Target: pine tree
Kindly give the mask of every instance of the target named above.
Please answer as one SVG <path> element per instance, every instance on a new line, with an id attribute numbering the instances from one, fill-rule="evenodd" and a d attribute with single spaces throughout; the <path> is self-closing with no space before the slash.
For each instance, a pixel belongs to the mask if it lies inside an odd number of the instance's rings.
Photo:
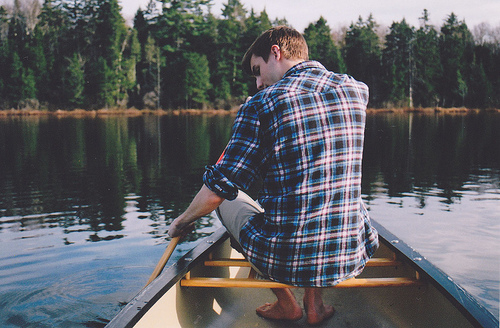
<path id="1" fill-rule="evenodd" d="M 411 91 L 412 86 L 411 83 L 413 71 L 413 48 L 414 32 L 404 19 L 399 23 L 395 22 L 391 25 L 390 32 L 386 37 L 385 47 L 383 51 L 382 60 L 385 73 L 383 76 L 385 84 L 384 93 L 384 97 L 390 104 L 394 104 L 398 106 L 409 106 L 411 101 Z"/>
<path id="2" fill-rule="evenodd" d="M 344 60 L 347 67 L 347 72 L 355 78 L 366 83 L 370 89 L 370 100 L 371 106 L 376 106 L 380 105 L 382 100 L 380 96 L 382 88 L 380 76 L 381 74 L 381 44 L 375 30 L 376 24 L 371 14 L 365 22 L 360 16 L 356 24 L 352 23 L 347 31 L 343 51 Z"/>
<path id="3" fill-rule="evenodd" d="M 215 71 L 215 81 L 214 85 L 217 85 L 216 94 L 216 98 L 221 101 L 224 107 L 228 108 L 242 101 L 248 94 L 248 86 L 246 77 L 244 76 L 240 67 L 240 63 L 242 55 L 248 45 L 242 45 L 242 36 L 245 32 L 246 11 L 239 0 L 228 0 L 228 3 L 224 5 L 223 14 L 223 19 L 219 21 L 218 37 L 217 44 L 218 51 L 217 56 L 217 67 Z"/>
<path id="4" fill-rule="evenodd" d="M 474 51 L 474 60 L 471 77 L 471 83 L 468 106 L 473 106 L 481 108 L 500 108 L 500 93 L 494 90 L 500 90 L 500 43 L 496 43 L 493 41 L 484 42 L 480 43 L 476 40 L 476 45 Z"/>
<path id="5" fill-rule="evenodd" d="M 27 52 L 28 53 L 29 63 L 27 63 L 27 67 L 32 70 L 34 75 L 36 92 L 35 98 L 41 101 L 47 101 L 49 100 L 48 96 L 49 92 L 48 88 L 49 82 L 49 72 L 47 68 L 47 63 L 43 46 L 43 34 L 38 25 L 35 28 L 31 38 L 29 44 Z"/>
<path id="6" fill-rule="evenodd" d="M 472 36 L 464 21 L 459 21 L 454 13 L 451 13 L 447 20 L 441 28 L 440 43 L 440 56 L 443 69 L 442 75 L 440 81 L 440 86 L 441 102 L 444 107 L 463 106 L 465 97 L 468 89 L 466 85 L 467 77 L 464 75 L 467 74 L 467 68 L 472 62 Z"/>
<path id="7" fill-rule="evenodd" d="M 72 108 L 81 108 L 84 104 L 84 92 L 85 80 L 84 63 L 83 59 L 80 54 L 74 53 L 72 57 L 67 59 L 68 64 L 66 66 L 64 77 L 63 81 L 64 85 L 65 96 L 64 103 L 68 104 Z"/>
<path id="8" fill-rule="evenodd" d="M 185 54 L 186 65 L 184 83 L 184 90 L 186 102 L 186 108 L 191 108 L 195 107 L 199 108 L 203 108 L 207 105 L 208 101 L 207 93 L 211 87 L 210 80 L 210 75 L 208 61 L 205 55 L 201 55 L 195 52 L 190 52 Z"/>
<path id="9" fill-rule="evenodd" d="M 123 52 L 128 40 L 130 34 L 120 13 L 120 7 L 117 0 L 98 0 L 94 8 L 96 11 L 92 18 L 90 23 L 95 26 L 93 37 L 88 54 L 88 69 L 102 69 L 102 72 L 87 72 L 87 93 L 93 104 L 94 105 L 109 107 L 120 105 L 127 101 L 127 94 L 120 85 L 125 80 L 125 75 L 128 70 L 123 68 Z"/>
<path id="10" fill-rule="evenodd" d="M 29 100 L 33 102 L 31 103 L 36 103 L 37 98 L 37 92 L 35 75 L 32 69 L 28 67 L 29 68 L 23 68 L 21 77 L 22 81 L 21 96 L 21 100 Z M 38 109 L 36 108 L 31 108 L 34 109 Z"/>
<path id="11" fill-rule="evenodd" d="M 442 70 L 440 59 L 439 46 L 439 40 L 438 33 L 432 25 L 429 25 L 429 14 L 427 10 L 424 10 L 423 15 L 420 19 L 421 25 L 415 34 L 415 40 L 413 50 L 414 73 L 413 74 L 413 97 L 415 106 L 429 107 L 438 105 L 439 99 L 437 89 Z"/>
<path id="12" fill-rule="evenodd" d="M 315 24 L 311 23 L 304 31 L 304 36 L 308 44 L 309 50 L 309 58 L 312 60 L 316 60 L 320 62 L 329 70 L 344 74 L 346 70 L 344 61 L 341 55 L 340 50 L 335 44 L 331 35 L 331 30 L 326 21 L 323 17 L 321 17 Z"/>
<path id="13" fill-rule="evenodd" d="M 66 106 L 62 102 L 61 96 L 63 92 L 62 80 L 66 53 L 66 49 L 71 47 L 72 42 L 68 42 L 70 33 L 70 22 L 61 2 L 52 0 L 44 0 L 36 29 L 38 41 L 41 45 L 45 62 L 45 73 L 40 75 L 38 83 L 40 100 L 48 102 L 53 107 Z"/>
<path id="14" fill-rule="evenodd" d="M 171 108 L 183 106 L 185 102 L 184 92 L 182 89 L 182 81 L 185 75 L 185 61 L 184 54 L 191 51 L 197 45 L 202 41 L 204 27 L 206 23 L 201 16 L 202 9 L 207 6 L 208 1 L 196 0 L 168 0 L 162 2 L 162 12 L 159 16 L 155 17 L 152 26 L 151 32 L 161 50 L 161 55 L 164 60 L 164 66 L 161 67 L 161 92 L 162 106 L 166 106 Z"/>
<path id="15" fill-rule="evenodd" d="M 8 82 L 6 73 L 7 71 L 7 65 L 8 47 L 6 33 L 8 29 L 8 25 L 9 19 L 7 11 L 4 6 L 0 6 L 0 109 L 6 105 L 6 85 Z"/>
<path id="16" fill-rule="evenodd" d="M 22 100 L 25 93 L 23 90 L 24 88 L 23 80 L 24 68 L 21 61 L 17 51 L 12 51 L 8 60 L 7 66 L 8 70 L 7 79 L 9 82 L 6 86 L 6 90 L 7 100 L 16 105 Z"/>

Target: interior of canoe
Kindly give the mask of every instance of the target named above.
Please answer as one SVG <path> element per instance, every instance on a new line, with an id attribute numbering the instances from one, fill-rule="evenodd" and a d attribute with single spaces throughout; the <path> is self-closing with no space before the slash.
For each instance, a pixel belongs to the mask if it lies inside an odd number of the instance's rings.
<path id="1" fill-rule="evenodd" d="M 269 288 L 286 287 L 270 281 L 260 279 L 254 275 L 250 266 L 226 241 L 198 262 L 194 268 L 159 300 L 135 326 L 151 328 L 160 327 L 307 327 L 305 315 L 301 320 L 294 322 L 273 321 L 261 318 L 254 313 L 257 307 L 267 302 L 275 302 L 275 297 Z M 332 288 L 324 289 L 323 296 L 325 303 L 332 304 L 336 311 L 335 315 L 318 327 L 473 327 L 453 304 L 402 258 L 397 257 L 385 240 L 361 275 L 354 279 L 348 280 Z M 302 306 L 303 289 L 299 288 L 293 290 Z"/>

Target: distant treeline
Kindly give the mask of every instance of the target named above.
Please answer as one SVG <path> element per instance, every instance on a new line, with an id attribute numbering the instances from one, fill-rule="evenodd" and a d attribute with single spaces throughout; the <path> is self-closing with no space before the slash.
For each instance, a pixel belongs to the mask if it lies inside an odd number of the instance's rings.
<path id="1" fill-rule="evenodd" d="M 238 104 L 250 94 L 255 93 L 254 81 L 240 70 L 240 60 L 246 49 L 259 34 L 274 25 L 287 24 L 286 18 L 270 20 L 266 12 L 249 11 L 239 0 L 227 0 L 220 15 L 212 13 L 213 0 L 151 0 L 146 10 L 137 10 L 132 27 L 128 26 L 121 14 L 118 0 L 47 0 L 41 5 L 38 0 L 15 0 L 13 6 L 0 6 L 0 109 L 19 108 L 47 109 L 148 108 L 229 108 Z M 310 49 L 310 58 L 318 60 L 329 69 L 342 73 L 346 73 L 370 85 L 370 107 L 441 107 L 500 108 L 500 26 L 494 29 L 485 23 L 476 26 L 473 32 L 451 12 L 439 29 L 429 23 L 429 13 L 424 9 L 417 29 L 403 20 L 385 29 L 380 28 L 373 17 L 361 18 L 347 27 L 332 31 L 324 17 L 310 24 L 303 32 Z"/>

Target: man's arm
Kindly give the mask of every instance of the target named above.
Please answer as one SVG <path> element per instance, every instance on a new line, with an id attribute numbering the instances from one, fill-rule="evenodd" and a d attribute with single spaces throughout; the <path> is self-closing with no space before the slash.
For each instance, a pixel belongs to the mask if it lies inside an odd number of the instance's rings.
<path id="1" fill-rule="evenodd" d="M 169 228 L 168 234 L 172 237 L 182 236 L 191 225 L 191 224 L 201 217 L 210 213 L 216 209 L 225 199 L 219 196 L 203 185 L 200 190 L 184 213 L 183 213 L 173 221 Z"/>

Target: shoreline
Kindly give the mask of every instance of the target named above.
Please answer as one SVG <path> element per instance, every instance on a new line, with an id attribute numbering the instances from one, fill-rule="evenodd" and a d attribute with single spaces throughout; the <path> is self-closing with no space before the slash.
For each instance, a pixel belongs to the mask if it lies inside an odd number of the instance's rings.
<path id="1" fill-rule="evenodd" d="M 81 109 L 48 111 L 49 110 L 38 110 L 16 109 L 0 110 L 0 117 L 25 116 L 42 116 L 65 117 L 87 117 L 91 118 L 95 117 L 118 116 L 132 117 L 139 116 L 154 116 L 173 115 L 175 116 L 183 114 L 194 115 L 202 114 L 215 115 L 227 115 L 237 113 L 233 110 L 209 110 L 187 109 L 175 110 L 153 109 L 155 110 L 147 109 L 140 110 L 133 108 L 127 109 L 110 109 L 88 110 Z"/>
<path id="2" fill-rule="evenodd" d="M 217 109 L 204 110 L 196 109 L 179 109 L 175 110 L 153 109 L 145 109 L 141 110 L 133 108 L 125 109 L 110 109 L 88 110 L 81 109 L 69 110 L 58 110 L 54 111 L 42 110 L 12 109 L 4 110 L 0 110 L 0 118 L 5 117 L 43 116 L 62 117 L 87 117 L 91 118 L 96 117 L 119 116 L 131 117 L 155 115 L 159 116 L 168 115 L 178 116 L 179 115 L 233 115 L 237 113 L 238 107 L 229 110 Z M 430 108 L 369 108 L 366 110 L 367 114 L 403 114 L 408 113 L 431 114 L 476 114 L 484 112 L 493 113 L 500 113 L 500 109 L 472 109 L 461 107 L 450 108 L 432 107 Z"/>
<path id="3" fill-rule="evenodd" d="M 449 108 L 437 107 L 430 107 L 428 108 L 368 108 L 367 111 L 368 114 L 389 113 L 401 114 L 404 113 L 411 113 L 434 114 L 476 114 L 484 112 L 493 113 L 500 113 L 500 109 L 473 109 L 462 107 L 453 107 Z"/>

